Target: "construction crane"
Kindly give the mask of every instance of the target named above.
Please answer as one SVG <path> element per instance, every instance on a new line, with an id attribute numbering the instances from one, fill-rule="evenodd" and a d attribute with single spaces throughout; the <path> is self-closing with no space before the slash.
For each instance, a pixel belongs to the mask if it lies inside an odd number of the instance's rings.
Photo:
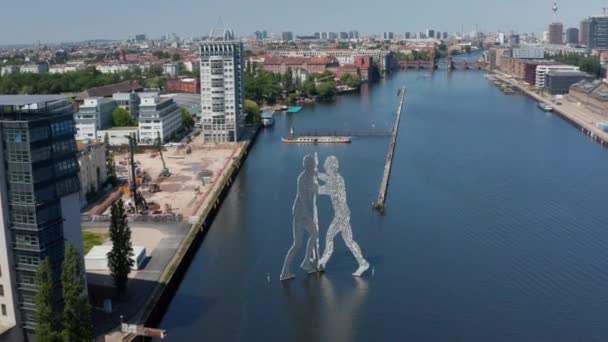
<path id="1" fill-rule="evenodd" d="M 124 137 L 126 137 L 129 141 L 129 160 L 131 177 L 130 190 L 131 195 L 133 200 L 133 204 L 129 203 L 128 210 L 138 214 L 143 212 L 147 210 L 147 204 L 142 194 L 138 190 L 137 178 L 135 162 L 134 157 L 134 152 L 137 143 L 135 137 L 130 135 Z"/>
<path id="2" fill-rule="evenodd" d="M 155 145 L 157 146 L 160 156 L 162 162 L 163 168 L 160 175 L 162 177 L 167 177 L 171 176 L 171 174 L 169 170 L 166 166 L 166 165 L 162 150 L 163 148 L 161 143 L 160 132 L 157 131 L 157 137 L 155 141 Z"/>

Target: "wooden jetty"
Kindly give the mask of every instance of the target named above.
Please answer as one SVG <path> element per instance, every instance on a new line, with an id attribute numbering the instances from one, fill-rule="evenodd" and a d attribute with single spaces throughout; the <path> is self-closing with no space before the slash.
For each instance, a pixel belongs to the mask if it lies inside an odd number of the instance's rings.
<path id="1" fill-rule="evenodd" d="M 392 164 L 398 132 L 400 121 L 401 114 L 403 109 L 404 99 L 405 101 L 406 88 L 402 87 L 399 93 L 400 99 L 400 103 L 397 112 L 393 129 L 391 134 L 392 134 L 383 175 L 382 181 L 381 181 L 379 193 L 377 201 L 373 203 L 373 207 L 377 210 L 383 215 L 385 208 L 386 195 L 388 190 L 388 185 L 391 172 Z"/>

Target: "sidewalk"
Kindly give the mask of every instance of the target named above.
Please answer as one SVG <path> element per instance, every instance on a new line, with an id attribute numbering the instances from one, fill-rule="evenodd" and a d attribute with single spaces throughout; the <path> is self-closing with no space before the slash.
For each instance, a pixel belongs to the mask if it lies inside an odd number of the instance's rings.
<path id="1" fill-rule="evenodd" d="M 557 105 L 550 101 L 553 99 L 548 95 L 540 95 L 528 89 L 529 85 L 522 81 L 517 81 L 510 76 L 501 72 L 494 71 L 493 76 L 502 81 L 510 84 L 534 99 L 545 103 L 553 107 L 554 111 L 581 127 L 588 131 L 592 137 L 599 139 L 603 143 L 608 143 L 608 133 L 601 130 L 597 125 L 601 122 L 608 121 L 608 118 L 593 112 L 569 100 L 566 95 L 562 101 L 562 105 Z"/>

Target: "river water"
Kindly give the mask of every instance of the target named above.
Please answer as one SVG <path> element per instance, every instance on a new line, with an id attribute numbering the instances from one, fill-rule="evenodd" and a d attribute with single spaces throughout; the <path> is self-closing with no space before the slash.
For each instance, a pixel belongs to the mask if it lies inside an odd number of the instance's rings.
<path id="1" fill-rule="evenodd" d="M 608 241 L 606 201 L 608 152 L 558 117 L 541 111 L 526 97 L 504 95 L 477 71 L 435 72 L 400 72 L 374 86 L 364 86 L 360 94 L 341 96 L 334 104 L 318 104 L 295 114 L 278 114 L 275 126 L 262 131 L 159 327 L 168 330 L 169 341 L 603 341 L 608 339 Z M 304 154 L 317 152 L 321 162 L 330 154 L 338 157 L 352 215 L 353 235 L 373 267 L 360 279 L 350 275 L 358 266 L 339 235 L 336 239 L 335 252 L 324 274 L 307 276 L 299 269 L 296 278 L 283 284 L 278 280 L 285 254 L 292 241 L 291 210 Z M 398 103 L 397 90 L 404 84 L 408 90 L 396 150 L 384 218 L 371 209 L 371 203 L 376 199 L 390 137 L 359 137 L 349 146 L 298 146 L 281 144 L 280 138 L 292 128 L 391 128 Z M 322 195 L 319 199 L 320 234 L 324 236 L 333 214 L 330 201 Z"/>

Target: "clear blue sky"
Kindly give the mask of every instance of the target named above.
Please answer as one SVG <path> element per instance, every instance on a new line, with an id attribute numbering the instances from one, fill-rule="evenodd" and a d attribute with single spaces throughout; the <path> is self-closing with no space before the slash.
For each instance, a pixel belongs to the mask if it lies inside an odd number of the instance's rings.
<path id="1" fill-rule="evenodd" d="M 356 29 L 363 33 L 420 31 L 431 27 L 442 31 L 459 32 L 463 23 L 466 32 L 472 31 L 477 23 L 481 31 L 512 30 L 541 33 L 551 20 L 552 0 L 383 0 L 379 1 L 343 0 L 103 0 L 3 0 L 3 9 L 0 13 L 0 44 L 71 41 L 98 38 L 121 39 L 143 32 L 154 38 L 170 31 L 187 37 L 205 35 L 216 23 L 221 15 L 224 26 L 233 28 L 238 35 L 247 35 L 258 29 L 266 29 L 271 32 L 290 30 L 296 33 L 310 33 L 316 31 L 336 31 Z M 557 2 L 560 8 L 559 16 L 566 26 L 578 26 L 578 21 L 587 16 L 601 13 L 603 5 L 608 7 L 608 0 L 562 0 Z"/>

